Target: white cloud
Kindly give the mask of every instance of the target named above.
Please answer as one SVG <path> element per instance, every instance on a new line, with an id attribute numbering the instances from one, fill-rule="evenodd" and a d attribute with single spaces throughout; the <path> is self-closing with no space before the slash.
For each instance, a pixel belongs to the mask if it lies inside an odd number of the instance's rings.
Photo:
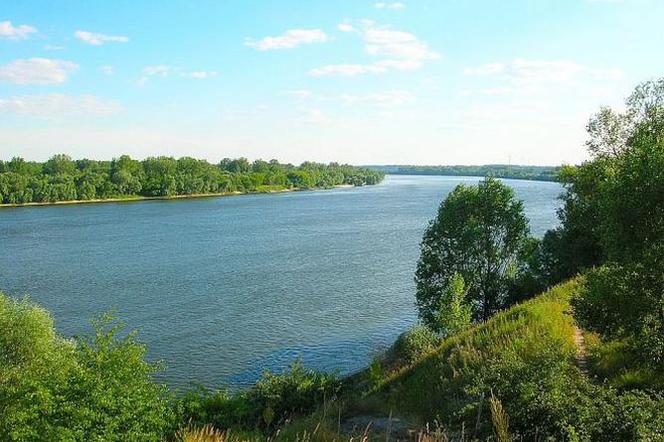
<path id="1" fill-rule="evenodd" d="M 354 76 L 366 74 L 382 74 L 391 70 L 408 71 L 419 69 L 422 65 L 421 61 L 413 60 L 381 60 L 376 62 L 367 64 L 342 64 L 328 65 L 313 69 L 309 71 L 309 75 L 315 77 L 338 76 Z"/>
<path id="2" fill-rule="evenodd" d="M 264 51 L 278 49 L 290 49 L 305 44 L 319 43 L 329 41 L 327 36 L 321 29 L 292 29 L 285 32 L 279 36 L 268 36 L 256 41 L 248 38 L 245 42 L 246 45 L 259 50 Z"/>
<path id="3" fill-rule="evenodd" d="M 192 78 L 195 79 L 207 79 L 217 77 L 220 73 L 216 71 L 194 71 L 188 73 L 182 74 L 186 77 Z"/>
<path id="4" fill-rule="evenodd" d="M 70 61 L 42 58 L 32 58 L 30 59 L 22 59 L 16 60 L 0 67 L 0 82 L 6 82 L 21 85 L 41 85 L 60 84 L 66 81 L 70 73 L 77 69 L 78 65 Z"/>
<path id="5" fill-rule="evenodd" d="M 353 76 L 370 73 L 382 73 L 387 71 L 387 69 L 378 67 L 374 64 L 336 64 L 332 65 L 328 65 L 316 68 L 309 71 L 309 75 L 316 77 L 335 76 Z"/>
<path id="6" fill-rule="evenodd" d="M 11 21 L 4 21 L 0 23 L 0 39 L 4 39 L 17 40 L 27 39 L 31 33 L 35 33 L 38 31 L 35 27 L 23 24 L 18 26 L 13 26 Z"/>
<path id="7" fill-rule="evenodd" d="M 342 101 L 351 104 L 356 104 L 358 103 L 382 106 L 396 106 L 411 102 L 415 99 L 414 95 L 407 91 L 389 91 L 387 92 L 364 95 L 360 95 L 344 94 L 340 97 Z"/>
<path id="8" fill-rule="evenodd" d="M 147 66 L 142 70 L 143 74 L 150 76 L 158 75 L 159 76 L 167 76 L 171 72 L 173 68 L 168 65 L 154 65 L 152 66 Z"/>
<path id="9" fill-rule="evenodd" d="M 362 20 L 360 30 L 347 23 L 338 24 L 337 28 L 345 32 L 356 32 L 360 34 L 365 44 L 365 51 L 373 57 L 382 59 L 371 63 L 347 63 L 328 65 L 309 70 L 309 75 L 317 77 L 330 76 L 354 76 L 366 74 L 381 74 L 393 70 L 405 71 L 416 70 L 423 66 L 424 61 L 433 60 L 440 58 L 440 54 L 430 49 L 426 43 L 420 40 L 412 33 L 390 29 L 389 27 L 378 27 L 372 20 Z"/>
<path id="10" fill-rule="evenodd" d="M 516 59 L 509 63 L 497 62 L 473 68 L 464 69 L 465 75 L 482 76 L 497 76 L 503 79 L 513 86 L 531 88 L 553 83 L 562 84 L 567 84 L 580 79 L 591 80 L 616 80 L 622 78 L 622 71 L 618 69 L 595 69 L 574 62 L 563 60 L 536 60 Z"/>
<path id="11" fill-rule="evenodd" d="M 392 3 L 384 2 L 378 2 L 373 5 L 377 9 L 385 9 L 400 10 L 405 8 L 406 7 L 404 3 L 398 2 L 390 2 Z"/>
<path id="12" fill-rule="evenodd" d="M 156 76 L 159 77 L 167 77 L 173 74 L 184 78 L 188 78 L 200 80 L 208 79 L 216 77 L 221 74 L 217 71 L 186 71 L 182 68 L 164 64 L 148 66 L 142 69 L 142 77 L 137 82 L 138 86 L 143 86 L 148 82 L 150 77 Z"/>
<path id="13" fill-rule="evenodd" d="M 427 44 L 421 41 L 413 34 L 408 32 L 392 30 L 388 28 L 381 28 L 369 27 L 364 29 L 365 48 L 368 53 L 375 56 L 383 56 L 393 58 L 400 58 L 412 60 L 431 60 L 440 58 L 439 54 L 429 49 Z"/>
<path id="14" fill-rule="evenodd" d="M 148 81 L 150 77 L 155 76 L 166 77 L 172 72 L 173 68 L 172 66 L 161 64 L 163 65 L 156 65 L 148 66 L 142 69 L 142 75 L 137 82 L 138 85 L 141 86 L 145 85 Z"/>
<path id="15" fill-rule="evenodd" d="M 489 88 L 483 88 L 475 90 L 467 90 L 462 93 L 465 95 L 484 95 L 493 96 L 504 95 L 509 94 L 514 92 L 514 89 L 510 87 L 491 87 Z"/>
<path id="16" fill-rule="evenodd" d="M 125 36 L 115 36 L 78 30 L 73 34 L 76 38 L 86 43 L 91 45 L 100 46 L 106 43 L 112 42 L 125 43 L 129 41 L 129 38 Z"/>
<path id="17" fill-rule="evenodd" d="M 114 74 L 114 67 L 110 65 L 104 65 L 99 67 L 100 71 L 106 75 L 110 75 L 109 76 Z"/>
<path id="18" fill-rule="evenodd" d="M 105 116 L 114 114 L 120 111 L 122 108 L 117 102 L 104 100 L 92 95 L 71 96 L 55 93 L 50 94 L 21 96 L 13 96 L 5 98 L 0 98 L 0 113 L 48 118 L 56 118 L 70 116 Z"/>

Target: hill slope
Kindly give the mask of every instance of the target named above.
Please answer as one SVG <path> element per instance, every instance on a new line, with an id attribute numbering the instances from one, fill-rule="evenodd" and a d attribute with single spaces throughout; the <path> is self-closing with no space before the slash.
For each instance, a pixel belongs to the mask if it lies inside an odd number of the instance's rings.
<path id="1" fill-rule="evenodd" d="M 372 413 L 397 416 L 421 426 L 436 422 L 454 435 L 463 433 L 468 438 L 491 438 L 494 434 L 490 398 L 498 399 L 508 417 L 510 436 L 527 440 L 542 440 L 548 437 L 558 440 L 657 440 L 664 426 L 664 403 L 657 395 L 640 392 L 618 392 L 610 388 L 593 383 L 578 367 L 574 320 L 570 313 L 569 299 L 580 288 L 580 280 L 576 279 L 557 286 L 536 298 L 498 314 L 488 321 L 450 338 L 414 364 L 387 375 L 363 401 L 373 408 Z"/>

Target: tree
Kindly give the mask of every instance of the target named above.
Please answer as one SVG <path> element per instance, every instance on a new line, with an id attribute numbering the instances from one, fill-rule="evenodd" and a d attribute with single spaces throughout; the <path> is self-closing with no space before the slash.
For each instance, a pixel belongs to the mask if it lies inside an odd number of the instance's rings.
<path id="1" fill-rule="evenodd" d="M 447 336 L 453 335 L 468 327 L 471 323 L 472 317 L 472 311 L 471 307 L 466 301 L 467 292 L 463 278 L 460 274 L 456 273 L 450 279 L 449 283 L 444 289 L 439 301 L 438 312 L 435 323 L 431 328 L 442 335 Z"/>
<path id="2" fill-rule="evenodd" d="M 65 339 L 55 331 L 51 317 L 46 311 L 26 299 L 18 301 L 0 293 L 0 438 L 4 441 L 125 441 L 160 442 L 172 431 L 173 414 L 169 396 L 165 386 L 156 382 L 153 376 L 158 367 L 145 361 L 145 348 L 136 342 L 133 334 L 119 338 L 120 329 L 116 322 L 109 322 L 108 318 L 96 323 L 94 336 L 76 340 Z"/>
<path id="3" fill-rule="evenodd" d="M 577 273 L 586 273 L 583 288 L 572 301 L 576 318 L 583 327 L 598 332 L 603 338 L 623 340 L 644 362 L 661 370 L 664 366 L 664 79 L 641 83 L 626 100 L 626 110 L 620 113 L 606 107 L 590 119 L 587 129 L 589 137 L 587 144 L 591 159 L 576 167 L 563 168 L 561 178 L 565 184 L 564 205 L 560 213 L 561 227 L 546 233 L 538 253 L 541 265 L 541 277 L 551 284 Z"/>
<path id="4" fill-rule="evenodd" d="M 126 195 L 138 194 L 142 189 L 141 179 L 143 178 L 143 169 L 141 164 L 139 161 L 133 160 L 127 155 L 123 155 L 118 158 L 112 160 L 110 168 L 110 179 L 117 189 L 119 194 Z"/>
<path id="5" fill-rule="evenodd" d="M 53 156 L 44 164 L 43 169 L 44 173 L 50 175 L 71 175 L 75 174 L 76 170 L 76 165 L 68 155 L 62 154 L 58 154 Z"/>
<path id="6" fill-rule="evenodd" d="M 458 185 L 440 205 L 437 216 L 428 226 L 421 244 L 421 256 L 417 266 L 415 279 L 417 286 L 416 300 L 421 318 L 428 324 L 434 324 L 438 316 L 442 298 L 457 272 L 467 284 L 467 298 L 471 305 L 473 320 L 485 320 L 498 310 L 504 307 L 509 281 L 515 274 L 517 263 L 529 231 L 527 220 L 523 212 L 523 203 L 516 199 L 512 190 L 507 186 L 492 178 L 487 178 L 476 186 Z"/>
<path id="7" fill-rule="evenodd" d="M 608 261 L 621 261 L 638 260 L 644 249 L 661 238 L 664 230 L 664 187 L 662 173 L 664 169 L 664 78 L 639 85 L 626 101 L 626 110 L 622 114 L 605 107 L 591 119 L 588 128 L 589 140 L 586 144 L 592 159 L 576 167 L 563 167 L 559 177 L 566 188 L 563 198 L 564 204 L 559 213 L 562 226 L 546 233 L 540 251 L 543 276 L 552 284 Z"/>

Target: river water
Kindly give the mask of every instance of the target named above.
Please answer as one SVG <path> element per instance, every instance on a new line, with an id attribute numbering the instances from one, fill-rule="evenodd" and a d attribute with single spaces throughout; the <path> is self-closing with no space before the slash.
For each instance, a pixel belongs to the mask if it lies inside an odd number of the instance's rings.
<path id="1" fill-rule="evenodd" d="M 413 277 L 422 233 L 444 197 L 459 183 L 474 184 L 479 178 L 420 176 L 389 176 L 378 186 L 320 191 L 200 199 L 0 209 L 0 290 L 15 296 L 26 294 L 52 312 L 58 330 L 67 336 L 90 332 L 90 320 L 103 312 L 114 311 L 149 349 L 149 359 L 164 361 L 163 378 L 170 386 L 183 387 L 194 381 L 209 386 L 241 386 L 254 381 L 263 369 L 280 370 L 299 356 L 307 366 L 348 374 L 366 365 L 373 353 L 389 344 L 416 320 Z M 539 236 L 557 224 L 556 211 L 561 187 L 557 183 L 505 180 L 523 201 L 533 234 Z"/>

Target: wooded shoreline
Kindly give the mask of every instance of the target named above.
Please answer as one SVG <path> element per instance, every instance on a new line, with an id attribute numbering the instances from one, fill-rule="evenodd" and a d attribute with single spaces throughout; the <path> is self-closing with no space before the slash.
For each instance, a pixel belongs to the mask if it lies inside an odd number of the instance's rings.
<path id="1" fill-rule="evenodd" d="M 0 209 L 7 208 L 37 207 L 44 206 L 69 205 L 95 204 L 114 203 L 122 203 L 127 202 L 131 203 L 138 202 L 160 200 L 196 199 L 225 197 L 258 194 L 269 194 L 284 193 L 302 191 L 316 191 L 357 187 L 352 185 L 343 184 L 330 187 L 326 187 L 305 189 L 295 188 L 274 189 L 258 191 L 250 191 L 244 192 L 238 191 L 182 195 L 160 196 L 140 196 L 121 198 L 91 199 L 89 200 L 74 200 L 47 202 L 36 202 L 8 204 L 0 204 Z"/>

